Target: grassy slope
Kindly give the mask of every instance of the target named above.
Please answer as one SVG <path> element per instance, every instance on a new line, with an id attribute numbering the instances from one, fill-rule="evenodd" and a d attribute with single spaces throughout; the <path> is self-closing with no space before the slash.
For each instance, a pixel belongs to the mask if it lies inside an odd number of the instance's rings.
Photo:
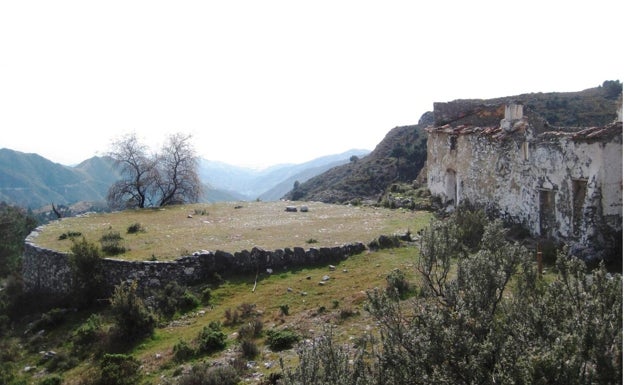
<path id="1" fill-rule="evenodd" d="M 256 290 L 252 292 L 255 276 L 240 276 L 228 278 L 223 284 L 213 287 L 213 304 L 184 315 L 178 315 L 172 322 L 162 322 L 153 335 L 127 351 L 143 363 L 142 371 L 150 384 L 158 384 L 162 375 L 170 379 L 176 370 L 189 363 L 180 364 L 172 360 L 172 347 L 180 340 L 191 342 L 196 338 L 200 330 L 211 321 L 225 321 L 225 309 L 235 309 L 243 303 L 253 304 L 266 330 L 277 328 L 292 328 L 305 338 L 312 338 L 321 334 L 328 325 L 335 325 L 338 340 L 346 343 L 366 333 L 375 333 L 374 324 L 364 309 L 367 291 L 377 287 L 385 287 L 387 275 L 395 268 L 401 268 L 413 282 L 415 280 L 414 267 L 418 250 L 413 246 L 395 249 L 367 252 L 351 257 L 336 266 L 336 271 L 330 271 L 328 266 L 305 268 L 293 271 L 278 271 L 260 276 Z M 30 335 L 20 339 L 24 347 L 16 357 L 16 367 L 36 366 L 35 370 L 28 372 L 19 371 L 20 376 L 34 383 L 49 374 L 44 369 L 47 364 L 41 361 L 40 351 L 52 350 L 61 355 L 71 356 L 71 335 L 91 314 L 84 312 L 70 313 L 63 324 L 46 332 L 42 338 L 29 343 Z M 318 205 L 310 203 L 310 214 L 327 207 L 332 213 L 358 213 L 358 219 L 353 219 L 352 227 L 364 229 L 359 234 L 370 240 L 393 229 L 417 231 L 428 224 L 431 217 L 429 213 L 409 212 L 357 207 Z M 278 371 L 280 357 L 287 365 L 296 363 L 296 355 L 293 350 L 277 353 L 268 350 L 262 337 L 256 341 L 261 350 L 260 356 L 255 359 L 257 366 L 247 372 L 250 378 Z M 327 240 L 338 243 L 351 242 L 351 238 L 338 238 L 354 234 L 333 232 L 351 221 L 342 217 L 332 218 L 326 213 L 317 217 L 312 215 L 307 219 L 317 218 L 303 227 L 315 230 L 320 242 L 324 229 L 330 229 L 334 237 Z M 66 371 L 58 370 L 53 373 L 62 376 L 66 384 L 79 384 L 81 380 L 92 376 L 98 361 L 94 356 L 97 346 L 73 368 Z M 237 344 L 235 336 L 240 324 L 223 328 L 228 336 L 228 346 L 224 352 L 196 358 L 196 361 L 226 361 L 237 356 Z M 257 241 L 269 244 L 280 227 L 269 227 Z M 220 206 L 228 212 L 235 211 L 242 219 L 252 211 L 225 206 Z M 181 222 L 194 221 L 185 215 L 191 208 L 170 210 L 181 215 Z M 110 317 L 104 308 L 101 312 L 105 322 L 105 330 L 111 326 Z M 23 322 L 14 335 L 22 336 L 28 322 Z M 216 206 L 208 206 L 209 218 L 216 218 Z M 289 315 L 285 316 L 280 312 L 280 305 L 289 305 Z M 148 223 L 145 218 L 156 212 L 145 212 L 145 217 L 137 217 L 141 223 Z M 325 274 L 332 278 L 324 285 L 318 284 Z M 261 204 L 268 207 L 282 207 L 268 204 Z"/>
<path id="2" fill-rule="evenodd" d="M 394 211 L 373 207 L 338 206 L 314 202 L 303 203 L 309 207 L 309 212 L 285 212 L 286 202 L 242 202 L 174 206 L 159 210 L 134 210 L 110 214 L 92 214 L 87 217 L 69 218 L 49 224 L 36 239 L 37 245 L 68 252 L 72 244 L 69 239 L 59 240 L 60 234 L 79 231 L 90 242 L 96 242 L 109 231 L 119 232 L 123 238 L 123 244 L 128 250 L 125 254 L 115 257 L 131 260 L 148 260 L 153 254 L 159 260 L 169 260 L 204 249 L 234 252 L 259 246 L 267 250 L 289 247 L 312 247 L 333 246 L 356 241 L 367 243 L 379 235 L 413 230 L 412 224 L 424 215 L 418 212 Z M 134 223 L 140 223 L 145 230 L 136 234 L 127 234 L 127 228 Z M 317 241 L 309 244 L 310 239 Z"/>

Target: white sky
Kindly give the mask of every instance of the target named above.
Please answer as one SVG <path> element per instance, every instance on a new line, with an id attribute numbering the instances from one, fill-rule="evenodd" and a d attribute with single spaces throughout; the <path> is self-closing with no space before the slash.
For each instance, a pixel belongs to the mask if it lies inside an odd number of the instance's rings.
<path id="1" fill-rule="evenodd" d="M 112 139 L 133 131 L 156 149 L 170 132 L 191 133 L 200 156 L 233 164 L 261 167 L 277 163 L 300 162 L 354 148 L 373 149 L 393 126 L 415 124 L 424 112 L 432 109 L 433 102 L 467 98 L 489 98 L 531 92 L 576 91 L 600 85 L 605 80 L 623 80 L 622 27 L 623 1 L 443 1 L 292 1 L 131 1 L 48 1 L 0 1 L 0 147 L 39 154 L 58 163 L 71 164 L 108 151 Z"/>

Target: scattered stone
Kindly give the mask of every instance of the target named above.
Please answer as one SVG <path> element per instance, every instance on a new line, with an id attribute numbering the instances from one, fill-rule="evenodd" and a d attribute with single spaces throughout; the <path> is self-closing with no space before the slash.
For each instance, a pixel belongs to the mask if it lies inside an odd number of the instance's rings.
<path id="1" fill-rule="evenodd" d="M 321 280 L 318 284 L 321 286 L 324 286 L 326 282 L 322 281 Z"/>
<path id="2" fill-rule="evenodd" d="M 336 266 L 332 265 L 329 265 L 329 269 L 330 271 L 334 271 L 336 270 Z"/>
<path id="3" fill-rule="evenodd" d="M 266 271 L 268 274 L 272 274 L 273 273 L 273 269 L 269 268 L 267 268 Z"/>
<path id="4" fill-rule="evenodd" d="M 193 216 L 189 214 L 187 217 L 187 218 L 191 219 L 189 218 L 193 218 Z"/>
<path id="5" fill-rule="evenodd" d="M 323 281 L 328 281 L 330 280 L 330 276 L 326 275 L 325 274 L 322 278 Z"/>
<path id="6" fill-rule="evenodd" d="M 296 206 L 286 206 L 286 207 L 285 211 L 288 212 L 296 212 L 298 211 Z"/>
<path id="7" fill-rule="evenodd" d="M 302 291 L 301 294 L 303 296 L 307 296 L 308 293 L 304 291 Z"/>
<path id="8" fill-rule="evenodd" d="M 274 363 L 269 361 L 270 362 L 265 362 L 264 365 L 265 368 L 268 369 L 272 368 L 274 365 Z"/>
<path id="9" fill-rule="evenodd" d="M 294 290 L 292 288 L 288 287 L 287 290 L 288 292 L 292 292 Z"/>
<path id="10" fill-rule="evenodd" d="M 158 353 L 156 353 L 155 356 L 156 359 L 159 360 L 162 358 L 162 354 Z"/>
<path id="11" fill-rule="evenodd" d="M 306 205 L 302 206 L 301 205 L 300 210 L 302 212 L 307 212 L 309 211 L 308 206 L 304 206 Z"/>
<path id="12" fill-rule="evenodd" d="M 27 373 L 37 368 L 33 366 L 25 366 L 23 369 L 23 371 Z"/>
<path id="13" fill-rule="evenodd" d="M 311 278 L 311 276 L 307 276 L 306 279 L 306 280 L 310 280 Z"/>

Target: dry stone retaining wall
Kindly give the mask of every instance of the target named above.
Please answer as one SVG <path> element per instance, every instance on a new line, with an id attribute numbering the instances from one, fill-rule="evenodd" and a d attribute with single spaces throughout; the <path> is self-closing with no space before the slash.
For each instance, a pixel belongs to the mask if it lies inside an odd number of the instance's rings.
<path id="1" fill-rule="evenodd" d="M 245 250 L 233 254 L 219 250 L 215 252 L 203 250 L 172 261 L 129 261 L 107 258 L 102 259 L 105 281 L 109 290 L 123 281 L 133 280 L 137 282 L 140 289 L 145 290 L 162 287 L 172 280 L 184 285 L 205 281 L 216 274 L 223 275 L 264 272 L 268 269 L 274 270 L 335 263 L 366 250 L 366 246 L 358 242 L 335 247 L 325 247 L 305 249 L 299 247 L 279 249 L 270 251 L 255 247 L 251 251 Z M 29 292 L 64 295 L 70 294 L 72 286 L 72 273 L 69 261 L 69 254 L 39 247 L 33 242 L 40 229 L 36 229 L 26 240 L 23 261 L 23 277 L 25 290 Z"/>

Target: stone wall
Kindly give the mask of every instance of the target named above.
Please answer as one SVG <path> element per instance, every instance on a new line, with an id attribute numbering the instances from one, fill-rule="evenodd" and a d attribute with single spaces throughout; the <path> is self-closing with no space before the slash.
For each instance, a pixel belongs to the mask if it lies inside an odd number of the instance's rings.
<path id="1" fill-rule="evenodd" d="M 204 281 L 213 277 L 215 273 L 224 276 L 238 274 L 264 272 L 269 268 L 275 271 L 298 267 L 337 263 L 353 255 L 363 252 L 367 248 L 361 243 L 352 243 L 334 247 L 325 247 L 305 249 L 299 247 L 279 249 L 271 251 L 255 248 L 250 251 L 244 250 L 233 254 L 222 251 L 202 251 L 171 261 L 127 261 L 109 258 L 102 259 L 106 284 L 109 290 L 123 281 L 132 280 L 137 281 L 140 290 L 146 291 L 153 288 L 160 288 L 172 281 L 187 285 Z M 25 291 L 64 295 L 69 294 L 72 287 L 72 273 L 69 262 L 69 254 L 39 247 L 35 244 L 34 240 L 41 229 L 37 229 L 26 239 L 23 260 L 23 276 Z"/>

